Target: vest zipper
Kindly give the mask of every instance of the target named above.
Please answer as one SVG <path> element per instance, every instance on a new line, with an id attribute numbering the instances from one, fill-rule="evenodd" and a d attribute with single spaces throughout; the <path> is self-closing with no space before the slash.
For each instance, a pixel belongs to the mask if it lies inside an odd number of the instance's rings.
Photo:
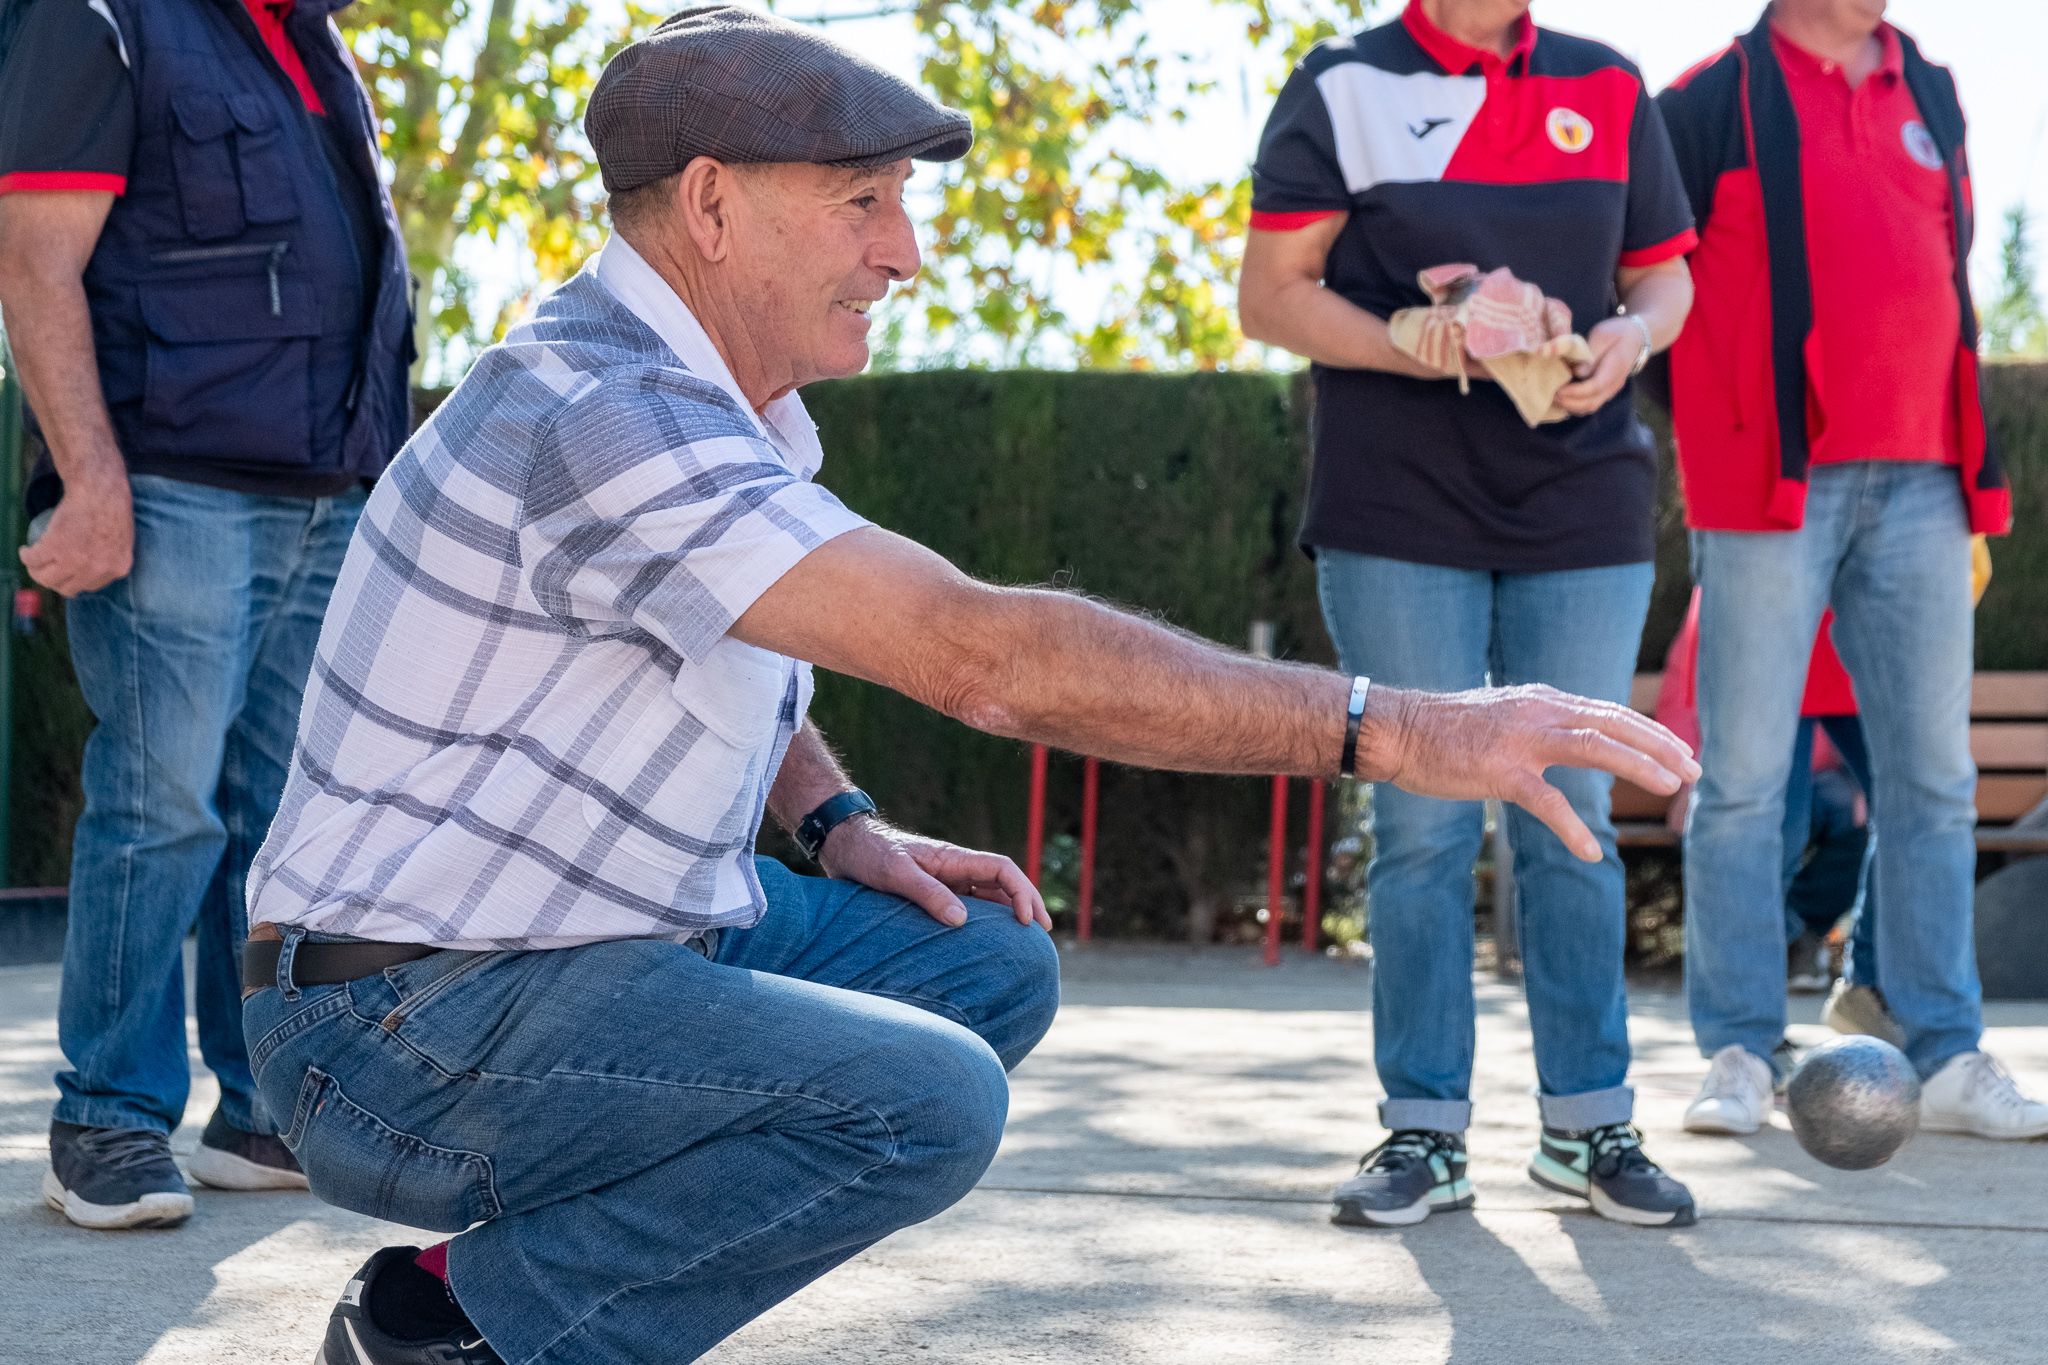
<path id="1" fill-rule="evenodd" d="M 152 253 L 151 259 L 159 263 L 172 264 L 214 260 L 243 259 L 266 255 L 270 310 L 273 317 L 282 317 L 279 269 L 283 258 L 290 248 L 290 240 L 272 243 L 176 249 Z"/>

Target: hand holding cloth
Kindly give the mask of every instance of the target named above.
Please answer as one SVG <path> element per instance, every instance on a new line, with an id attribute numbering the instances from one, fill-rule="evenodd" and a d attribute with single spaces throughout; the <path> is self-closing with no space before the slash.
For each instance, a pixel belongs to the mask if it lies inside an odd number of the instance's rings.
<path id="1" fill-rule="evenodd" d="M 1420 271 L 1417 279 L 1432 304 L 1398 310 L 1389 320 L 1390 337 L 1397 348 L 1435 370 L 1458 377 L 1461 393 L 1469 392 L 1466 355 L 1480 359 L 1513 402 L 1527 426 L 1561 420 L 1570 415 L 1554 403 L 1556 393 L 1573 379 L 1573 366 L 1589 364 L 1593 356 L 1586 340 L 1573 332 L 1570 307 L 1502 268 L 1483 273 L 1473 264 L 1456 262 Z"/>

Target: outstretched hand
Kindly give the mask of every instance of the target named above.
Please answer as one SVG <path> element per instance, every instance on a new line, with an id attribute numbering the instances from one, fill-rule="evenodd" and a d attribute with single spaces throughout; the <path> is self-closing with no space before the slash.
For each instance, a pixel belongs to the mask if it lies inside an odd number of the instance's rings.
<path id="1" fill-rule="evenodd" d="M 1601 847 L 1564 795 L 1543 776 L 1556 765 L 1603 770 L 1658 794 L 1671 795 L 1700 775 L 1689 748 L 1664 727 L 1626 707 L 1567 694 L 1547 686 L 1529 685 L 1441 694 L 1388 690 L 1386 722 L 1365 773 L 1420 795 L 1452 799 L 1499 798 L 1521 805 L 1556 833 L 1576 857 L 1593 863 L 1603 858 Z"/>
<path id="2" fill-rule="evenodd" d="M 970 896 L 1010 907 L 1018 921 L 1050 931 L 1052 926 L 1041 895 L 1013 860 L 1003 855 L 980 852 L 899 830 L 870 815 L 846 820 L 831 831 L 821 851 L 820 863 L 828 875 L 911 901 L 941 923 L 957 927 L 968 918 L 960 896 Z"/>

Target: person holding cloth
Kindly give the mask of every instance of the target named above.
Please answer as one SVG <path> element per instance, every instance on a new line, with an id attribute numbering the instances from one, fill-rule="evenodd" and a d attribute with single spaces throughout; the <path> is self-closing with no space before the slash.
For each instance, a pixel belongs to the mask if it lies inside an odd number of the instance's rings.
<path id="1" fill-rule="evenodd" d="M 1660 118 L 1632 65 L 1599 43 L 1535 27 L 1526 0 L 1412 0 L 1396 21 L 1313 48 L 1288 79 L 1259 144 L 1240 300 L 1244 333 L 1309 358 L 1315 383 L 1314 456 L 1302 543 L 1315 556 L 1324 614 L 1344 667 L 1396 685 L 1445 689 L 1535 681 L 1618 702 L 1627 699 L 1653 578 L 1654 446 L 1632 407 L 1631 377 L 1678 334 L 1689 307 L 1692 219 Z M 1380 789 L 1374 803 L 1375 857 L 1369 873 L 1375 1055 L 1388 1137 L 1334 1195 L 1338 1222 L 1401 1225 L 1472 1202 L 1464 1155 L 1474 1048 L 1473 868 L 1485 831 L 1481 804 Z M 1574 771 L 1557 779 L 1605 855 L 1583 863 L 1520 811 L 1508 814 L 1543 1131 L 1530 1176 L 1626 1224 L 1673 1225 L 1694 1220 L 1691 1194 L 1646 1157 L 1634 1128 L 1624 977 L 1624 876 L 1614 848 L 1606 776 Z M 1583 355 L 1532 425 L 1524 353 L 1515 356 L 1514 394 L 1495 384 L 1478 345 L 1487 302 L 1518 303 L 1502 270 L 1541 294 L 1531 306 L 1583 336 L 1583 352 L 1555 324 L 1523 329 L 1543 356 Z M 1413 308 L 1443 305 L 1442 286 L 1478 272 L 1482 279 L 1459 313 L 1467 353 L 1426 363 L 1398 341 Z"/>

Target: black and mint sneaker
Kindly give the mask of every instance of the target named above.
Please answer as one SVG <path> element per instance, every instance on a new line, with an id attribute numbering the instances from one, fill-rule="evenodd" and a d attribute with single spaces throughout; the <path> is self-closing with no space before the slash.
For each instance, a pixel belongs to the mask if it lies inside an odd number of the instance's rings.
<path id="1" fill-rule="evenodd" d="M 1533 1180 L 1548 1189 L 1587 1200 L 1598 1215 L 1611 1221 L 1640 1226 L 1689 1226 L 1697 1220 L 1690 1190 L 1660 1169 L 1642 1150 L 1639 1132 L 1630 1124 L 1615 1124 L 1580 1132 L 1545 1128 L 1528 1172 Z"/>
<path id="2" fill-rule="evenodd" d="M 444 1283 L 416 1265 L 417 1247 L 387 1247 L 379 1251 L 350 1279 L 331 1314 L 315 1365 L 505 1365 L 501 1357 L 493 1350 L 448 1293 Z"/>
<path id="3" fill-rule="evenodd" d="M 173 1159 L 166 1134 L 150 1129 L 98 1128 L 53 1121 L 50 1130 L 51 1167 L 44 1175 L 42 1191 L 46 1203 L 76 1225 L 101 1230 L 172 1227 L 187 1220 L 195 1204 L 184 1177 Z"/>
<path id="4" fill-rule="evenodd" d="M 1398 1130 L 1361 1160 L 1358 1173 L 1338 1187 L 1333 1196 L 1332 1222 L 1356 1226 L 1405 1226 L 1421 1222 L 1433 1211 L 1471 1208 L 1474 1200 L 1467 1172 L 1466 1151 L 1462 1135 L 1426 1130 Z"/>

